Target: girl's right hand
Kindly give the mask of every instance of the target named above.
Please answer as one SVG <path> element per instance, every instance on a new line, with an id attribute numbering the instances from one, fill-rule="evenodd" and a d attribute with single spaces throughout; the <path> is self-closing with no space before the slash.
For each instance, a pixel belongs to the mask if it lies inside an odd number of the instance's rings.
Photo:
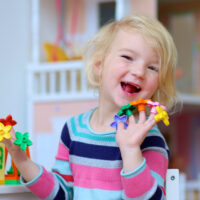
<path id="1" fill-rule="evenodd" d="M 11 156 L 12 160 L 15 164 L 20 173 L 26 183 L 34 179 L 39 174 L 40 170 L 39 166 L 36 164 L 27 156 L 26 151 L 22 151 L 20 147 L 12 143 L 16 140 L 14 128 L 10 131 L 11 137 L 11 139 L 3 139 L 3 141 L 2 141 L 5 145 L 7 149 Z"/>
<path id="2" fill-rule="evenodd" d="M 18 146 L 12 143 L 14 142 L 16 138 L 15 136 L 15 132 L 13 128 L 12 128 L 10 132 L 11 138 L 12 139 L 3 139 L 2 143 L 4 143 L 14 162 L 17 163 L 22 161 L 22 159 L 25 160 L 23 159 L 27 159 L 26 151 L 22 151 L 19 146 Z"/>

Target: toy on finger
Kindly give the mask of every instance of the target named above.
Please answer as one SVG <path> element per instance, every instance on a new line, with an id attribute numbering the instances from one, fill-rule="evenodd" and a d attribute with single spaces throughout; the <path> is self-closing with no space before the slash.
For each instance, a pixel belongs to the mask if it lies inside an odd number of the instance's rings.
<path id="1" fill-rule="evenodd" d="M 25 151 L 27 147 L 28 146 L 29 146 L 33 144 L 31 140 L 29 140 L 29 133 L 27 132 L 23 134 L 19 132 L 16 132 L 15 135 L 17 139 L 15 140 L 13 144 L 14 144 L 20 147 L 22 151 Z"/>
<path id="2" fill-rule="evenodd" d="M 7 139 L 11 139 L 10 130 L 11 132 L 12 126 L 10 125 L 4 126 L 4 124 L 0 122 L 0 143 L 4 138 Z"/>
<path id="3" fill-rule="evenodd" d="M 128 126 L 127 121 L 127 116 L 126 115 L 118 116 L 120 115 L 115 115 L 114 118 L 114 122 L 113 122 L 109 125 L 114 128 L 116 128 L 116 131 L 118 127 L 118 123 L 122 122 L 124 125 L 125 130 Z"/>
<path id="4" fill-rule="evenodd" d="M 128 117 L 134 114 L 133 113 L 133 112 L 136 108 L 137 107 L 129 104 L 126 105 L 121 107 L 120 111 L 117 113 L 117 115 L 122 116 L 122 115 L 126 115 Z"/>
<path id="5" fill-rule="evenodd" d="M 0 121 L 0 143 L 4 138 L 7 139 L 11 139 L 10 130 L 11 132 L 12 126 L 14 126 L 18 123 L 14 120 L 13 120 L 11 115 L 8 115 L 5 119 L 1 118 Z"/>
<path id="6" fill-rule="evenodd" d="M 161 121 L 162 120 L 165 125 L 168 126 L 170 124 L 169 121 L 169 117 L 167 113 L 163 108 L 164 107 L 158 106 L 156 106 L 156 111 L 157 109 L 158 114 L 155 115 L 154 118 L 156 121 L 157 122 Z"/>
<path id="7" fill-rule="evenodd" d="M 129 103 L 133 106 L 137 106 L 139 112 L 140 111 L 145 111 L 145 105 L 147 105 L 147 101 L 149 101 L 149 99 L 145 100 L 144 100 L 140 98 L 141 99 L 139 99 L 136 101 L 131 102 Z"/>
<path id="8" fill-rule="evenodd" d="M 13 126 L 14 126 L 18 123 L 14 120 L 13 120 L 11 115 L 8 115 L 6 118 L 6 119 L 1 118 L 0 121 L 0 122 L 4 124 L 4 126 L 10 125 Z"/>
<path id="9" fill-rule="evenodd" d="M 145 106 L 148 105 L 151 109 L 151 113 L 155 114 L 154 118 L 156 122 L 158 122 L 162 120 L 165 125 L 168 126 L 169 124 L 169 117 L 166 111 L 166 107 L 162 105 L 158 102 L 154 102 L 149 99 L 144 100 L 140 98 L 136 101 L 130 102 L 130 103 L 126 105 L 121 107 L 120 111 L 114 117 L 114 122 L 113 122 L 109 125 L 117 130 L 118 124 L 118 123 L 123 122 L 124 124 L 125 130 L 128 126 L 127 122 L 127 118 L 133 115 L 133 111 L 137 108 L 139 112 L 141 111 L 145 111 Z"/>
<path id="10" fill-rule="evenodd" d="M 151 110 L 150 112 L 154 114 L 157 114 L 158 113 L 156 109 L 157 106 L 162 107 L 166 112 L 166 107 L 162 105 L 158 102 L 154 102 L 150 100 L 148 101 L 147 102 L 148 106 L 152 109 Z"/>

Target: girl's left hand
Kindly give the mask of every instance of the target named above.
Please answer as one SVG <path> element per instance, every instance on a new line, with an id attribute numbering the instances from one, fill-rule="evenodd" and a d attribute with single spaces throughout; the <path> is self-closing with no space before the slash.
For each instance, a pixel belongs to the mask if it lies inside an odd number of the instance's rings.
<path id="1" fill-rule="evenodd" d="M 139 118 L 137 123 L 136 120 L 134 116 L 132 114 L 129 118 L 129 121 L 127 129 L 124 128 L 124 124 L 119 122 L 116 136 L 116 141 L 120 149 L 129 149 L 140 148 L 140 146 L 144 140 L 148 132 L 156 123 L 155 119 L 154 118 L 154 114 L 150 114 L 149 118 L 147 120 L 146 116 L 145 111 L 140 111 L 139 114 Z"/>

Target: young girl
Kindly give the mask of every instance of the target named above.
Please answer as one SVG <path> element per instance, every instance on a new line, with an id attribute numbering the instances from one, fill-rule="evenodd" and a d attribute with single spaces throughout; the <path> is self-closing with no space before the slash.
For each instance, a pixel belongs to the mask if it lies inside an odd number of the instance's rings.
<path id="1" fill-rule="evenodd" d="M 23 152 L 9 140 L 3 140 L 22 176 L 21 181 L 26 186 L 37 196 L 42 199 L 53 199 L 62 200 L 66 199 L 85 200 L 93 200 L 148 199 L 157 200 L 165 199 L 164 182 L 168 166 L 169 154 L 168 147 L 154 120 L 154 115 L 144 111 L 136 112 L 128 118 L 128 128 L 125 129 L 123 122 L 118 124 L 117 131 L 110 126 L 115 114 L 119 112 L 121 106 L 125 105 L 140 98 L 158 101 L 169 108 L 173 105 L 176 94 L 174 86 L 174 72 L 176 64 L 176 49 L 173 41 L 170 35 L 164 27 L 156 20 L 143 16 L 138 16 L 132 15 L 117 22 L 113 22 L 102 28 L 87 46 L 85 54 L 85 62 L 87 77 L 91 86 L 99 89 L 99 102 L 98 107 L 87 112 L 71 118 L 67 120 L 63 128 L 55 163 L 52 172 L 47 172 L 44 168 L 27 158 L 24 152 Z"/>

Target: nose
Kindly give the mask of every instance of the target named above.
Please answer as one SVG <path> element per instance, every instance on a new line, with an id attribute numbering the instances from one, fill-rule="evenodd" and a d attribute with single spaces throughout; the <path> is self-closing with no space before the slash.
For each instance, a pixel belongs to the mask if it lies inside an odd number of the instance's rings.
<path id="1" fill-rule="evenodd" d="M 138 64 L 134 64 L 131 68 L 131 74 L 137 77 L 137 78 L 144 79 L 145 75 L 145 67 L 143 63 L 136 63 Z"/>

